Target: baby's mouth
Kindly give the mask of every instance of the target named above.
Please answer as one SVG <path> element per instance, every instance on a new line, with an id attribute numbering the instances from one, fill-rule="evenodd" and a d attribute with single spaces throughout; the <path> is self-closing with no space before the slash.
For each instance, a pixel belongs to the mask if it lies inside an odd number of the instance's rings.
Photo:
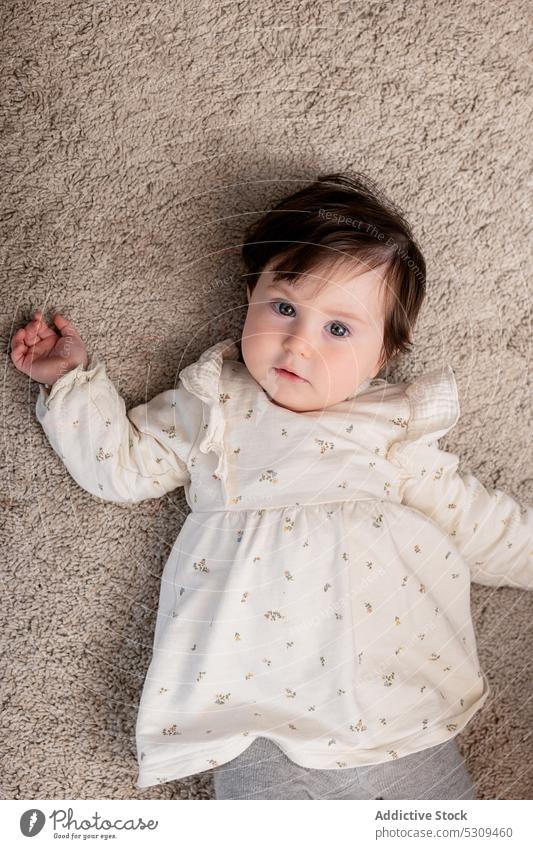
<path id="1" fill-rule="evenodd" d="M 308 382 L 307 380 L 301 377 L 295 373 L 283 368 L 279 368 L 275 367 L 274 372 L 281 378 L 295 382 Z"/>

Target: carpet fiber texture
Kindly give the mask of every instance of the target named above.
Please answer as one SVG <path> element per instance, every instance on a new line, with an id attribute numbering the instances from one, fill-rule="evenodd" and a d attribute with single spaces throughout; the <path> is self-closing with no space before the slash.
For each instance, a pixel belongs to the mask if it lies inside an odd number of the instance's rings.
<path id="1" fill-rule="evenodd" d="M 92 354 L 99 355 L 129 408 L 174 385 L 178 371 L 217 341 L 240 332 L 247 307 L 239 251 L 245 226 L 280 198 L 326 171 L 363 171 L 378 182 L 409 218 L 428 263 L 428 295 L 416 330 L 414 354 L 397 365 L 391 379 L 409 378 L 446 360 L 456 371 L 463 416 L 441 446 L 460 454 L 465 468 L 526 504 L 531 501 L 530 274 L 528 179 L 531 173 L 531 67 L 527 59 L 526 0 L 375 2 L 224 2 L 90 2 L 23 0 L 2 5 L 3 156 L 1 206 L 3 386 L 2 390 L 2 716 L 4 759 L 0 780 L 2 798 L 212 798 L 211 773 L 136 790 L 135 722 L 139 697 L 150 658 L 162 568 L 188 510 L 182 491 L 129 508 L 101 501 L 79 488 L 51 449 L 35 416 L 36 384 L 15 370 L 9 358 L 11 336 L 40 307 L 49 321 L 55 309 L 72 318 Z M 533 794 L 533 595 L 523 590 L 471 586 L 480 660 L 492 686 L 491 698 L 458 738 L 479 798 L 524 799 Z"/>

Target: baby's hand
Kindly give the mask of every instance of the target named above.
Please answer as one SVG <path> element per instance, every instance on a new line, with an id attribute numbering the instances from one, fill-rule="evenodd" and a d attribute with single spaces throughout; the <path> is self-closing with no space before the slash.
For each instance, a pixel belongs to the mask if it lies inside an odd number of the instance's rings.
<path id="1" fill-rule="evenodd" d="M 40 383 L 52 384 L 62 375 L 81 364 L 86 368 L 88 363 L 88 355 L 84 344 L 73 324 L 57 312 L 53 317 L 53 322 L 59 330 L 60 335 L 47 326 L 40 311 L 35 311 L 33 320 L 14 334 L 11 341 L 11 359 L 16 368 Z"/>

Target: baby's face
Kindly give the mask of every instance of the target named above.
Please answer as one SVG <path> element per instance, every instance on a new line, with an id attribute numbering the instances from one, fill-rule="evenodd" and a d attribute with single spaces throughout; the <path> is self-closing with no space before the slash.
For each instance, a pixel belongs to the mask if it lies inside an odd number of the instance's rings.
<path id="1" fill-rule="evenodd" d="M 378 372 L 383 339 L 384 323 L 385 264 L 369 271 L 350 260 L 337 265 L 334 270 L 318 269 L 298 280 L 296 288 L 290 285 L 291 276 L 274 284 L 267 266 L 261 275 L 252 294 L 247 290 L 249 304 L 241 342 L 243 360 L 250 373 L 277 405 L 298 412 L 323 410 L 344 400 L 354 392 L 365 379 L 374 377 Z M 300 376 L 300 381 L 279 370 L 284 368 Z"/>

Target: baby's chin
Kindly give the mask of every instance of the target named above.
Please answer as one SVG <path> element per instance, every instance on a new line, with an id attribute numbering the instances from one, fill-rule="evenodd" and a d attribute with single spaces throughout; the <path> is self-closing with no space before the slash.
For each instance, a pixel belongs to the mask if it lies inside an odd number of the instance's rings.
<path id="1" fill-rule="evenodd" d="M 268 386 L 268 381 L 263 384 L 263 388 L 270 400 L 275 405 L 293 412 L 320 412 L 345 400 L 344 396 L 338 399 L 329 397 L 325 398 L 320 396 L 309 384 L 301 384 L 295 383 L 293 387 Z"/>

